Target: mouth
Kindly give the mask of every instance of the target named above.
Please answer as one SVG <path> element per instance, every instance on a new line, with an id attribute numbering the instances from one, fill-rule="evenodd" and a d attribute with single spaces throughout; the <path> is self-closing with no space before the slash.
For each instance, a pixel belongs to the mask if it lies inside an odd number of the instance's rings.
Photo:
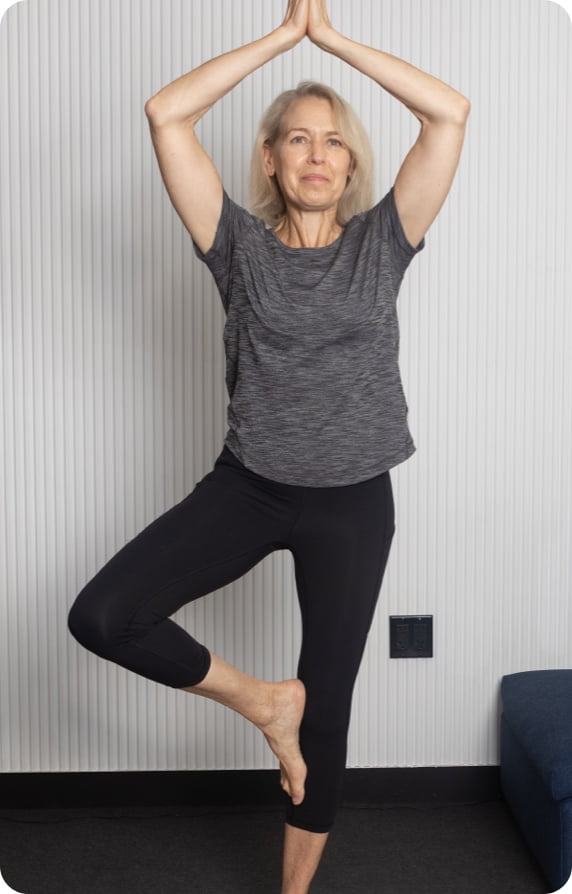
<path id="1" fill-rule="evenodd" d="M 310 174 L 312 175 L 307 175 L 302 178 L 303 180 L 313 182 L 315 181 L 320 182 L 327 182 L 327 178 L 325 176 L 316 174 Z"/>

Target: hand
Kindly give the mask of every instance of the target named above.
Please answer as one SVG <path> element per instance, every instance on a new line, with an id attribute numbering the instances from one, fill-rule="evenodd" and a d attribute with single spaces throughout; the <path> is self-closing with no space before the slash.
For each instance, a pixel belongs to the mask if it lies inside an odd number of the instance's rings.
<path id="1" fill-rule="evenodd" d="M 286 14 L 281 27 L 287 31 L 289 35 L 291 48 L 301 41 L 306 35 L 308 28 L 308 18 L 309 14 L 310 0 L 289 0 Z"/>
<path id="2" fill-rule="evenodd" d="M 326 0 L 309 0 L 309 10 L 307 34 L 311 41 L 321 48 L 325 48 L 331 35 L 335 33 L 330 21 L 326 7 Z"/>

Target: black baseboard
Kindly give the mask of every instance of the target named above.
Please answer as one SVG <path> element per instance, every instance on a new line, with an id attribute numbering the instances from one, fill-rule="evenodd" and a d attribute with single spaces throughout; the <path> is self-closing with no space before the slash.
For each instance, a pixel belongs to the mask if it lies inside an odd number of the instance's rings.
<path id="1" fill-rule="evenodd" d="M 227 805 L 236 806 L 283 806 L 285 797 L 278 786 L 278 770 L 235 770 L 231 771 L 176 771 L 48 773 L 0 773 L 0 809 L 47 809 L 89 807 L 126 807 Z M 415 804 L 431 805 L 482 802 L 502 799 L 498 766 L 474 767 L 383 768 L 346 769 L 343 802 L 346 806 L 381 806 Z"/>

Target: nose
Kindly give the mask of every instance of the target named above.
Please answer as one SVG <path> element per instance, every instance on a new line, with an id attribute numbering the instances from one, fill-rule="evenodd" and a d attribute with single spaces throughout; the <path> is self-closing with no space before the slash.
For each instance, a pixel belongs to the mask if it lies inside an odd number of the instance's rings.
<path id="1" fill-rule="evenodd" d="M 314 163 L 321 163 L 324 159 L 324 150 L 322 145 L 319 140 L 313 140 L 310 145 L 310 160 Z"/>

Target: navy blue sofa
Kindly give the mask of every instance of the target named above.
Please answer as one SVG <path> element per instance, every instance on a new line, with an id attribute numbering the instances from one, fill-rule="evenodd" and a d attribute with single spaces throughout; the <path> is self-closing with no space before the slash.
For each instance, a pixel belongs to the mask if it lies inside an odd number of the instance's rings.
<path id="1" fill-rule="evenodd" d="M 500 773 L 503 795 L 530 848 L 546 877 L 552 891 L 558 890 L 568 881 L 572 868 L 572 669 L 527 671 L 503 676 L 501 683 L 501 760 Z"/>

